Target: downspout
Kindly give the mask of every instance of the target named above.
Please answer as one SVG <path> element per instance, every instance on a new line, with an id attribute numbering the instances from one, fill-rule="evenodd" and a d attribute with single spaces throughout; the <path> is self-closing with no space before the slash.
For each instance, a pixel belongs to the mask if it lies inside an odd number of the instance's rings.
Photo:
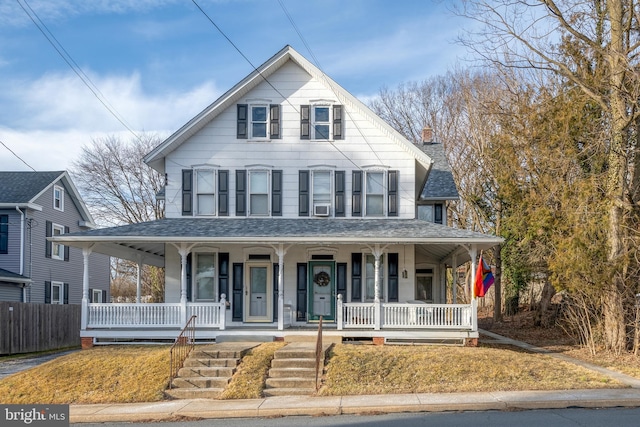
<path id="1" fill-rule="evenodd" d="M 19 209 L 19 205 L 14 208 L 19 212 L 20 216 L 20 252 L 19 273 L 22 277 L 24 273 L 24 250 L 25 252 L 24 244 L 25 236 L 24 238 L 25 230 L 25 213 Z M 22 301 L 26 303 L 27 290 L 26 289 L 26 283 L 23 283 L 22 290 Z"/>

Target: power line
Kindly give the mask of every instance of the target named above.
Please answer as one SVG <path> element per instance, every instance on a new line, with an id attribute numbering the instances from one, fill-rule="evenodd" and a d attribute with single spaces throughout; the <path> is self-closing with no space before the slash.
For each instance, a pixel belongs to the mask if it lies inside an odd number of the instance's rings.
<path id="1" fill-rule="evenodd" d="M 16 0 L 19 5 L 38 29 L 60 56 L 93 94 L 96 98 L 118 122 L 122 124 L 136 139 L 141 140 L 135 131 L 133 131 L 126 121 L 114 108 L 87 75 L 82 70 L 63 46 L 56 38 L 27 2 L 26 0 L 22 0 L 29 10 L 24 7 L 20 0 Z"/>
<path id="2" fill-rule="evenodd" d="M 36 170 L 17 154 L 7 146 L 4 142 L 0 140 L 0 144 L 6 148 L 7 150 L 28 167 L 34 171 L 35 173 L 36 171 Z"/>

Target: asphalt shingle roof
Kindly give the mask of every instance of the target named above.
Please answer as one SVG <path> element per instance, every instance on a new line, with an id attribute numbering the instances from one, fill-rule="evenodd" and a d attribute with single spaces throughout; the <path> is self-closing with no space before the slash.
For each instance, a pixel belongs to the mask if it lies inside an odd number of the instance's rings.
<path id="1" fill-rule="evenodd" d="M 32 201 L 34 197 L 65 172 L 63 171 L 31 172 L 0 172 L 0 203 L 27 203 Z"/>
<path id="2" fill-rule="evenodd" d="M 443 145 L 439 143 L 427 143 L 416 145 L 431 158 L 434 162 L 420 197 L 421 200 L 429 199 L 444 200 L 457 199 L 459 195 L 452 173 L 445 154 Z"/>

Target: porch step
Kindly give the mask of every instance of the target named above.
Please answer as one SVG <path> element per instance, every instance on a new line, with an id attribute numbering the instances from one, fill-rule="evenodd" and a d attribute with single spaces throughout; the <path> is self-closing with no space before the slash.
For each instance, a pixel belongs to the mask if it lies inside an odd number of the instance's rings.
<path id="1" fill-rule="evenodd" d="M 260 344 L 256 342 L 229 342 L 195 347 L 184 362 L 176 377 L 171 384 L 171 389 L 164 391 L 171 397 L 177 399 L 204 398 L 214 399 L 218 398 L 230 381 L 242 357 L 252 348 Z"/>
<path id="2" fill-rule="evenodd" d="M 266 382 L 266 387 L 263 393 L 266 396 L 311 395 L 316 393 L 316 352 L 315 343 L 307 342 L 291 342 L 281 349 L 275 352 Z M 324 369 L 324 360 L 327 352 L 331 346 L 331 344 L 324 345 L 319 370 L 320 377 Z"/>

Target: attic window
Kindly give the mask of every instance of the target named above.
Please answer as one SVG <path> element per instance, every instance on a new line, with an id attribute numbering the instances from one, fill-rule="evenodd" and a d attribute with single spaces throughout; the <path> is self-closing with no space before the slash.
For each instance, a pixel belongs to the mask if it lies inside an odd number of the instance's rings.
<path id="1" fill-rule="evenodd" d="M 64 211 L 64 188 L 56 185 L 53 190 L 53 208 L 56 210 L 60 211 Z"/>

